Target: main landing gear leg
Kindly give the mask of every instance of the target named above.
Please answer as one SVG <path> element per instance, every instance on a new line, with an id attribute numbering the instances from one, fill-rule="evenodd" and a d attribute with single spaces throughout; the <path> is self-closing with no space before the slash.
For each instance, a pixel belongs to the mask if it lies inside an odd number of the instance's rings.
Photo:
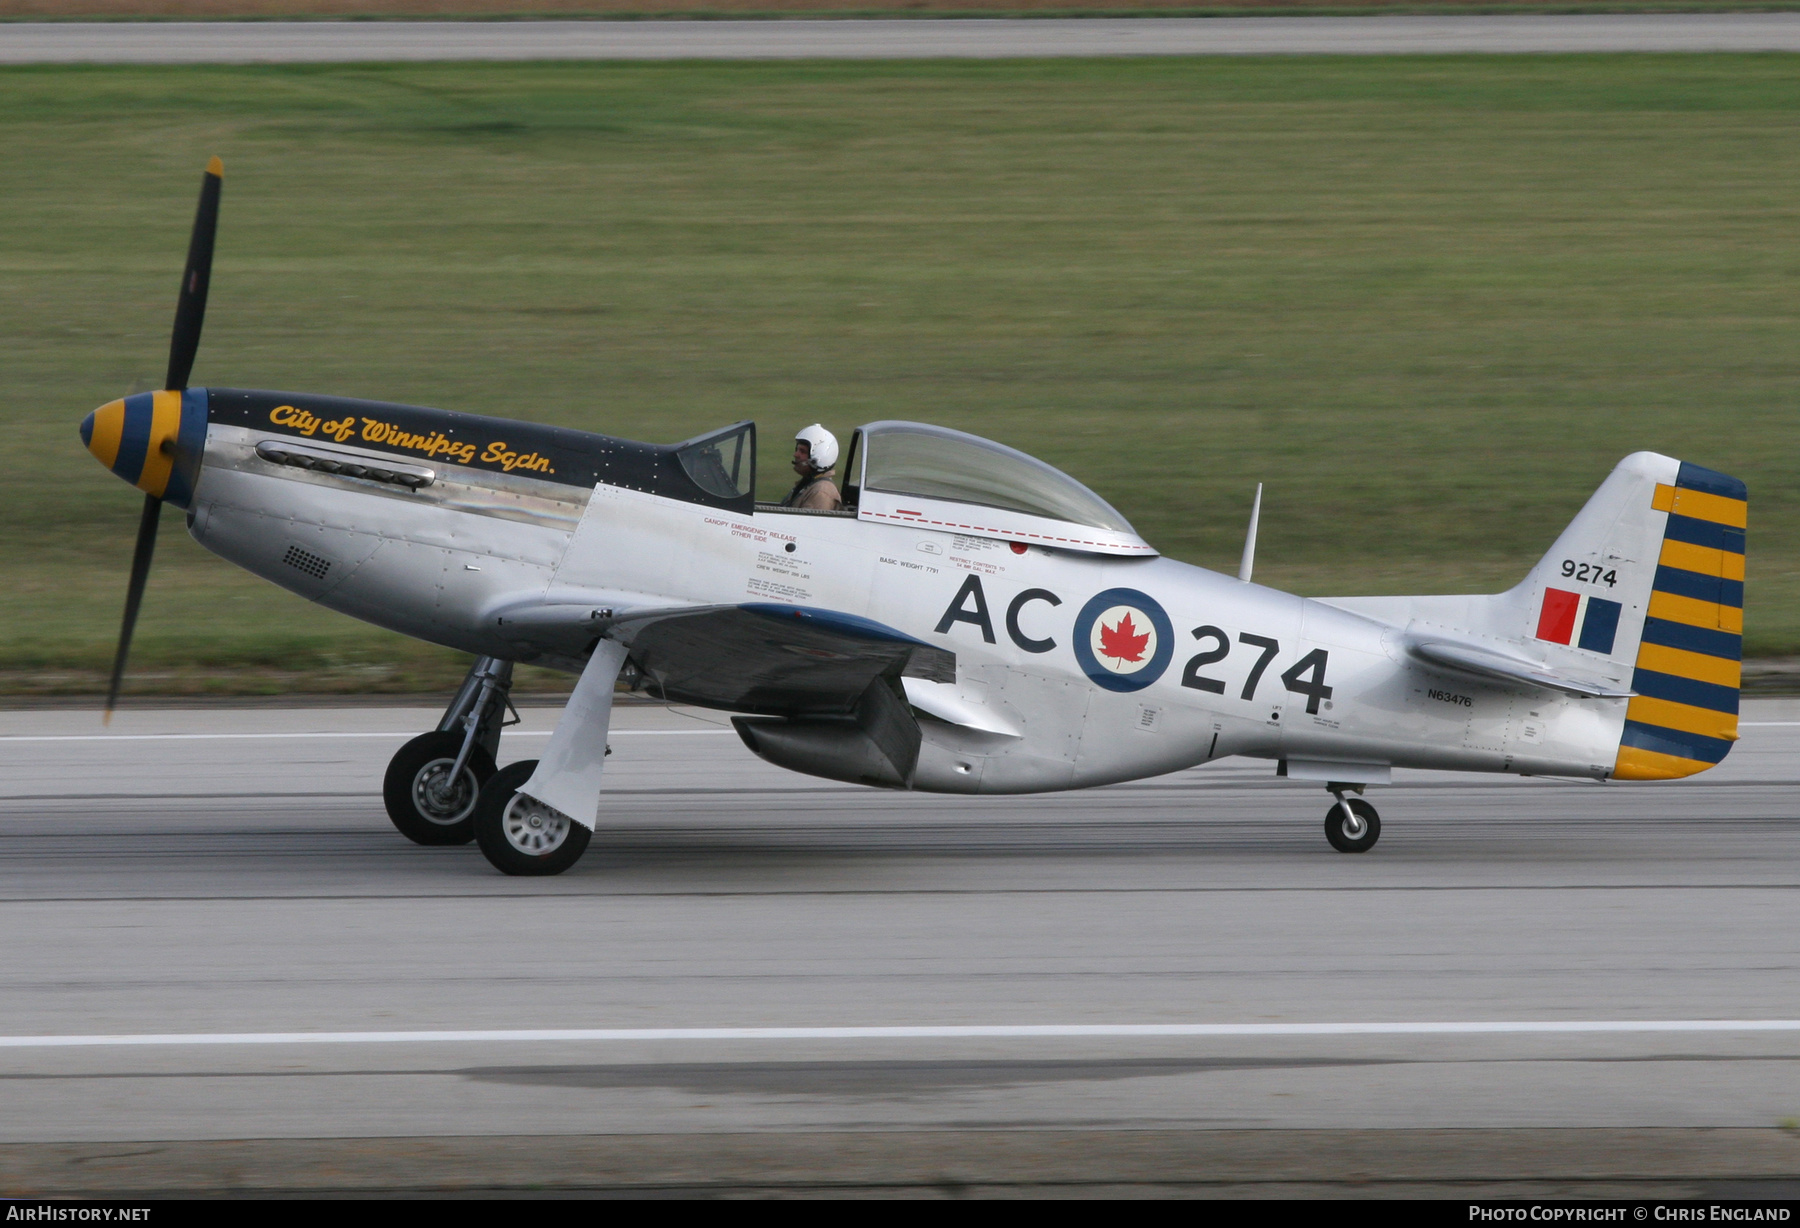
<path id="1" fill-rule="evenodd" d="M 422 845 L 460 845 L 474 838 L 473 815 L 481 788 L 496 773 L 495 760 L 508 709 L 513 663 L 489 657 L 477 658 L 436 729 L 411 740 L 391 759 L 384 782 L 384 803 L 395 828 L 410 839 Z"/>
<path id="2" fill-rule="evenodd" d="M 473 815 L 474 836 L 490 863 L 507 875 L 542 876 L 560 874 L 575 863 L 589 844 L 598 815 L 615 683 L 628 651 L 623 644 L 602 637 L 595 646 L 544 751 L 543 759 L 513 763 L 495 775 L 483 789 Z"/>
<path id="3" fill-rule="evenodd" d="M 1326 787 L 1336 800 L 1325 817 L 1325 834 L 1333 848 L 1342 853 L 1363 853 L 1374 846 L 1380 835 L 1380 820 L 1376 809 L 1362 797 L 1346 797 L 1347 791 L 1361 792 L 1362 785 L 1333 783 Z"/>

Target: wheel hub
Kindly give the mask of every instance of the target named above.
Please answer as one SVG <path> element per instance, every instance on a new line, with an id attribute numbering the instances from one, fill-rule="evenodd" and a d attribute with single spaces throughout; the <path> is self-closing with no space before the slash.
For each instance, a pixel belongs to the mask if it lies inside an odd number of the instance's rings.
<path id="1" fill-rule="evenodd" d="M 451 825 L 462 821 L 472 813 L 479 791 L 479 785 L 470 769 L 466 766 L 459 777 L 452 781 L 451 773 L 456 764 L 454 759 L 444 758 L 431 761 L 422 767 L 414 777 L 412 795 L 415 808 L 420 815 L 434 824 Z"/>
<path id="2" fill-rule="evenodd" d="M 571 819 L 534 798 L 521 793 L 514 795 L 507 805 L 503 815 L 502 827 L 508 843 L 521 852 L 531 856 L 541 856 L 554 851 L 562 845 L 569 835 Z"/>

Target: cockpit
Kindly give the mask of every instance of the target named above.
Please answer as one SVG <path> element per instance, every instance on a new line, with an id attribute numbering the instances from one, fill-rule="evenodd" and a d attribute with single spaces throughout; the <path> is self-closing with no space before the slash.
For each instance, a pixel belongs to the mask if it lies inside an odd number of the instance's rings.
<path id="1" fill-rule="evenodd" d="M 842 517 L 968 534 L 1084 552 L 1137 556 L 1156 554 L 1116 509 L 1075 479 L 1023 452 L 967 433 L 920 423 L 891 420 L 867 424 L 855 431 L 838 472 L 845 507 L 835 511 L 800 510 L 769 503 L 754 503 L 755 514 Z M 677 446 L 676 454 L 687 477 L 713 496 L 733 502 L 750 502 L 755 486 L 755 426 L 742 422 Z"/>

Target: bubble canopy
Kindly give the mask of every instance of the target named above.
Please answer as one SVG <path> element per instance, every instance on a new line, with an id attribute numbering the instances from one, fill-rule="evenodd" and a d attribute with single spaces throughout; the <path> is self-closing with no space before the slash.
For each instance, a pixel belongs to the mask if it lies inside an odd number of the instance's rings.
<path id="1" fill-rule="evenodd" d="M 1117 510 L 1075 479 L 1023 452 L 970 434 L 915 422 L 883 421 L 866 425 L 858 431 L 856 469 L 848 476 L 858 487 L 858 516 L 973 532 L 1055 546 L 1122 554 L 1155 554 Z"/>

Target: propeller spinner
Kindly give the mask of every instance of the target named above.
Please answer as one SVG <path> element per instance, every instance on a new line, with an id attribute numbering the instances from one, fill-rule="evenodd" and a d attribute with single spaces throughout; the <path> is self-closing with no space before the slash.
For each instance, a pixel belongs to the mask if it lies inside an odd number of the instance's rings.
<path id="1" fill-rule="evenodd" d="M 83 442 L 102 464 L 146 493 L 134 552 L 120 636 L 111 675 L 105 711 L 108 721 L 117 701 L 154 550 L 162 503 L 169 502 L 185 509 L 191 499 L 205 443 L 207 419 L 206 390 L 189 390 L 187 386 L 203 328 L 221 195 L 223 168 L 220 158 L 211 158 L 204 176 L 175 315 L 164 391 L 140 394 L 113 401 L 89 414 L 80 426 Z"/>

